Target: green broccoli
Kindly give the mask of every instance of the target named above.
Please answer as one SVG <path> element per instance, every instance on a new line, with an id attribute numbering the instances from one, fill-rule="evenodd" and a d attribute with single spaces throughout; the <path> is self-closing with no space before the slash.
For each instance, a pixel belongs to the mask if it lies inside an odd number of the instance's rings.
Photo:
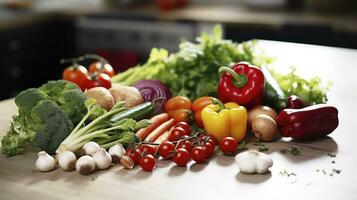
<path id="1" fill-rule="evenodd" d="M 13 156 L 22 152 L 24 144 L 28 142 L 35 142 L 42 149 L 52 153 L 73 128 L 73 124 L 77 124 L 83 117 L 88 112 L 85 103 L 87 98 L 77 85 L 63 80 L 59 80 L 57 81 L 50 81 L 39 88 L 40 89 L 31 88 L 21 92 L 15 97 L 15 102 L 19 110 L 18 115 L 13 116 L 13 120 L 11 123 L 10 129 L 2 140 L 1 152 L 9 156 Z M 100 116 L 100 112 L 96 114 Z"/>
<path id="2" fill-rule="evenodd" d="M 15 115 L 12 122 L 9 130 L 2 140 L 1 152 L 7 156 L 8 157 L 13 156 L 19 154 L 23 151 L 23 147 L 25 143 L 30 142 L 32 142 L 33 138 L 34 138 L 36 133 L 33 129 L 29 128 L 28 124 L 32 124 L 29 119 Z"/>
<path id="3" fill-rule="evenodd" d="M 39 88 L 43 93 L 47 94 L 50 100 L 51 100 L 61 107 L 74 124 L 77 124 L 83 117 L 86 113 L 87 109 L 86 110 L 85 102 L 87 99 L 86 95 L 82 92 L 80 88 L 75 84 L 65 80 L 58 80 L 56 81 L 50 81 Z"/>
<path id="4" fill-rule="evenodd" d="M 15 99 L 15 103 L 19 109 L 19 114 L 22 115 L 28 115 L 30 114 L 32 109 L 38 102 L 49 98 L 48 97 L 46 94 L 39 90 L 35 88 L 31 88 L 21 92 L 17 95 Z"/>
<path id="5" fill-rule="evenodd" d="M 58 105 L 53 102 L 49 100 L 43 100 L 36 105 L 33 109 L 31 115 L 33 122 L 37 125 L 36 130 L 36 134 L 34 140 L 36 146 L 50 154 L 54 154 L 60 143 L 66 138 L 73 128 L 73 123 L 69 119 L 66 114 Z"/>

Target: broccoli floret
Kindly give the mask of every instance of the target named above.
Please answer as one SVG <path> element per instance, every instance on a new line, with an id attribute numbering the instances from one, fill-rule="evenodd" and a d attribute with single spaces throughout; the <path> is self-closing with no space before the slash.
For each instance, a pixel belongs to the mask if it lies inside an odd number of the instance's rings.
<path id="1" fill-rule="evenodd" d="M 67 116 L 65 112 L 55 103 L 49 100 L 43 100 L 36 105 L 32 110 L 31 117 L 34 123 L 37 124 L 36 130 L 36 134 L 34 140 L 34 142 L 40 149 L 45 151 L 50 154 L 54 154 L 59 145 L 69 134 L 73 128 L 73 124 Z"/>
<path id="2" fill-rule="evenodd" d="M 17 95 L 15 99 L 15 103 L 17 106 L 19 110 L 19 114 L 25 116 L 30 114 L 32 109 L 38 102 L 43 100 L 48 99 L 47 95 L 41 91 L 35 88 L 31 88 L 21 92 Z"/>
<path id="3" fill-rule="evenodd" d="M 1 152 L 7 156 L 8 157 L 16 155 L 22 152 L 23 151 L 23 147 L 26 142 L 30 142 L 34 139 L 36 132 L 32 129 L 26 124 L 32 124 L 29 119 L 25 119 L 24 117 L 14 116 L 13 121 L 9 130 L 2 140 Z"/>
<path id="4" fill-rule="evenodd" d="M 70 119 L 73 124 L 77 124 L 83 117 L 87 111 L 85 104 L 85 102 L 87 99 L 86 95 L 83 93 L 77 85 L 68 81 L 62 80 L 55 81 L 50 81 L 38 88 L 43 92 L 48 95 L 51 100 L 61 107 Z"/>
<path id="5" fill-rule="evenodd" d="M 67 91 L 75 89 L 76 90 L 80 90 L 80 88 L 75 84 L 65 80 L 57 80 L 55 81 L 49 81 L 45 84 L 44 84 L 38 89 L 40 90 L 47 94 L 47 95 L 51 97 L 51 100 L 54 100 L 52 99 L 53 97 L 55 102 L 57 98 Z"/>
<path id="6" fill-rule="evenodd" d="M 77 124 L 83 117 L 87 112 L 87 109 L 85 103 L 87 99 L 86 95 L 79 90 L 70 90 L 66 92 L 59 98 L 59 102 L 61 102 L 57 104 L 62 108 L 69 118 L 73 123 L 73 124 Z"/>

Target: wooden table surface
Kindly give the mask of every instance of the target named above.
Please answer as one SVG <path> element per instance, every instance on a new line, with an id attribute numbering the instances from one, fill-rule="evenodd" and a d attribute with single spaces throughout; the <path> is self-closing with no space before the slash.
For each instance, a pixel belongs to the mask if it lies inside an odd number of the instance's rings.
<path id="1" fill-rule="evenodd" d="M 35 166 L 36 155 L 37 151 L 31 146 L 27 147 L 25 154 L 9 158 L 0 155 L 0 200 L 21 199 L 86 199 L 191 199 L 241 199 L 245 198 L 256 199 L 271 198 L 282 199 L 357 199 L 357 175 L 354 171 L 357 167 L 357 135 L 353 125 L 357 122 L 353 115 L 357 113 L 357 85 L 356 81 L 357 63 L 357 50 L 345 49 L 277 42 L 263 41 L 259 45 L 270 54 L 278 58 L 276 65 L 284 68 L 291 64 L 296 66 L 303 75 L 309 76 L 318 75 L 325 79 L 329 79 L 334 83 L 328 95 L 330 104 L 335 105 L 339 110 L 340 125 L 330 136 L 332 138 L 316 140 L 306 143 L 296 143 L 286 139 L 268 144 L 270 154 L 275 163 L 267 175 L 245 175 L 240 173 L 233 157 L 228 157 L 218 154 L 206 164 L 195 164 L 191 161 L 186 168 L 177 167 L 170 161 L 159 161 L 157 169 L 153 173 L 143 172 L 138 166 L 133 170 L 125 170 L 118 166 L 86 176 L 82 176 L 75 172 L 65 172 L 59 169 L 46 173 L 37 172 Z M 13 100 L 0 101 L 0 138 L 4 135 L 9 125 L 9 121 L 16 110 Z M 281 149 L 289 149 L 296 146 L 300 151 L 300 155 L 294 156 L 289 153 L 281 153 Z M 296 174 L 296 176 L 285 176 L 281 174 L 285 171 Z M 340 174 L 332 173 L 333 169 L 341 170 Z M 336 154 L 336 158 L 331 158 L 327 153 Z"/>

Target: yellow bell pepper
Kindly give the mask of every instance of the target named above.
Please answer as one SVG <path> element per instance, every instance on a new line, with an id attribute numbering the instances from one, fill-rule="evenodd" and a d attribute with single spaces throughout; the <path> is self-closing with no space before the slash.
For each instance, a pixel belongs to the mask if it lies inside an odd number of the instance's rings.
<path id="1" fill-rule="evenodd" d="M 231 102 L 224 104 L 217 99 L 213 99 L 215 104 L 206 106 L 201 113 L 202 120 L 204 125 L 204 129 L 210 134 L 216 137 L 219 142 L 225 137 L 230 136 L 234 138 L 239 142 L 243 140 L 245 136 L 246 132 L 247 122 L 247 111 L 244 106 L 239 106 L 237 103 Z"/>

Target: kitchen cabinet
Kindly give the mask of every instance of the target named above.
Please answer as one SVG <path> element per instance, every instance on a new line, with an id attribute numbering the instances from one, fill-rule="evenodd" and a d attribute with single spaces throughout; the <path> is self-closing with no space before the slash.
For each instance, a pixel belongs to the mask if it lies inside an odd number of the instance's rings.
<path id="1" fill-rule="evenodd" d="M 0 50 L 0 79 L 2 91 L 0 95 L 0 99 L 12 97 L 22 90 L 31 87 L 37 87 L 51 79 L 60 79 L 62 68 L 59 64 L 59 59 L 73 54 L 72 35 L 72 27 L 71 22 L 59 21 L 50 21 L 52 22 L 37 23 L 10 29 L 0 32 L 0 46 L 2 47 Z"/>

